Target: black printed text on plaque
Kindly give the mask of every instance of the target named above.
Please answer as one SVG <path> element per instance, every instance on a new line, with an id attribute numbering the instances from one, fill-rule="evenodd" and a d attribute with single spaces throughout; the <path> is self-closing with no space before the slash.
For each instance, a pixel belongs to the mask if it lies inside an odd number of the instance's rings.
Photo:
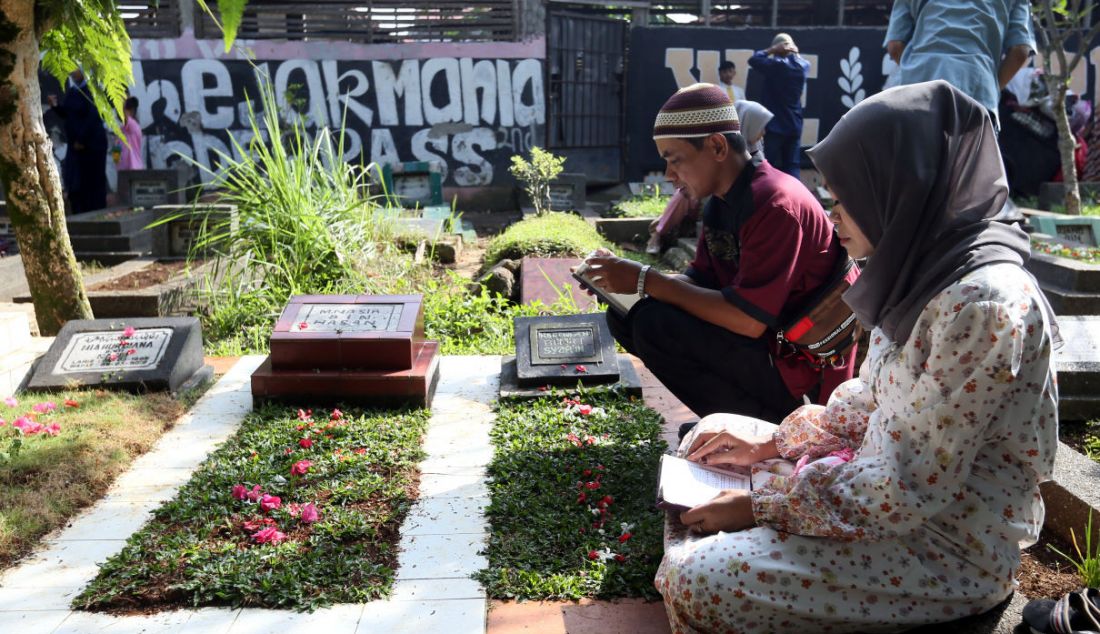
<path id="1" fill-rule="evenodd" d="M 568 363 L 591 363 L 600 361 L 602 356 L 597 346 L 597 333 L 594 327 L 557 326 L 553 324 L 532 325 L 531 332 L 531 359 L 533 365 L 540 365 Z"/>
<path id="2" fill-rule="evenodd" d="M 402 312 L 403 304 L 303 304 L 299 310 L 290 331 L 295 332 L 392 332 L 398 329 Z"/>

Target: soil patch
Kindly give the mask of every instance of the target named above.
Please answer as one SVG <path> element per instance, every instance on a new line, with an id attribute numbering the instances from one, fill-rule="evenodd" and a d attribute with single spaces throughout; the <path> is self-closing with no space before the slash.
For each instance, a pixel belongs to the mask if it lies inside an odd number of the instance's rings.
<path id="1" fill-rule="evenodd" d="M 88 290 L 93 291 L 112 291 L 145 289 L 165 282 L 177 274 L 188 268 L 200 265 L 201 261 L 188 262 L 184 260 L 178 261 L 157 261 L 139 270 L 114 279 L 97 284 Z"/>
<path id="2" fill-rule="evenodd" d="M 1074 567 L 1049 547 L 1052 546 L 1067 554 L 1075 554 L 1072 544 L 1065 544 L 1044 530 L 1041 534 L 1039 542 L 1024 551 L 1021 558 L 1021 565 L 1017 575 L 1020 586 L 1019 591 L 1025 596 L 1031 599 L 1047 598 L 1056 600 L 1066 593 L 1081 588 L 1081 580 Z"/>

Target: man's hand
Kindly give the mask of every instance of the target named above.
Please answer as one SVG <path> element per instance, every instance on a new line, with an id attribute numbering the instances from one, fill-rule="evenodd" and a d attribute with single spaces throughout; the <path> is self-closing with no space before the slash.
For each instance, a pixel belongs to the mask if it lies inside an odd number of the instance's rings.
<path id="1" fill-rule="evenodd" d="M 605 250 L 600 249 L 586 260 L 589 270 L 588 275 L 591 279 L 593 285 L 605 291 L 613 293 L 630 294 L 636 292 L 638 278 L 642 265 L 637 262 L 617 257 Z"/>
<path id="2" fill-rule="evenodd" d="M 711 466 L 748 466 L 761 461 L 778 457 L 778 450 L 771 435 L 757 436 L 749 436 L 724 431 L 715 433 L 702 433 L 697 436 L 692 445 L 687 456 L 688 460 Z"/>
<path id="3" fill-rule="evenodd" d="M 680 519 L 693 533 L 708 534 L 720 531 L 731 532 L 751 527 L 755 522 L 752 510 L 750 492 L 746 490 L 726 490 L 707 502 L 681 513 Z"/>
<path id="4" fill-rule="evenodd" d="M 900 64 L 900 58 L 906 45 L 905 42 L 897 40 L 892 40 L 887 43 L 887 52 L 890 58 L 896 63 Z"/>

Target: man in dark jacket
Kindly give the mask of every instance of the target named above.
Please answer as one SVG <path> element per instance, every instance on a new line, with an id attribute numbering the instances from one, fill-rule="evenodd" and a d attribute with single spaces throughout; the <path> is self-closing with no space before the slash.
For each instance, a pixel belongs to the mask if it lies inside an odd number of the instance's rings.
<path id="1" fill-rule="evenodd" d="M 59 105 L 57 95 L 50 95 L 48 101 L 53 110 L 63 120 L 68 149 L 62 164 L 62 181 L 69 198 L 70 212 L 74 214 L 106 208 L 107 182 L 106 178 L 107 138 L 104 124 L 88 90 L 86 78 L 81 70 L 77 68 L 70 76 L 69 87 Z"/>
<path id="2" fill-rule="evenodd" d="M 772 165 L 797 178 L 800 173 L 801 151 L 801 140 L 803 125 L 802 96 L 811 64 L 799 55 L 798 49 L 789 34 L 781 33 L 775 37 L 771 46 L 754 54 L 748 61 L 750 68 L 764 76 L 763 93 L 758 101 L 775 115 L 767 125 L 764 140 L 766 158 Z"/>

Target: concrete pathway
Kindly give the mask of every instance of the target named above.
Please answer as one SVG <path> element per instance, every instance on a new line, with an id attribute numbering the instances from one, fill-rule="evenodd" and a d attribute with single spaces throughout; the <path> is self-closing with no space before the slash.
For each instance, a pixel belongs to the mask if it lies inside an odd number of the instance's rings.
<path id="1" fill-rule="evenodd" d="M 119 551 L 131 534 L 142 527 L 156 507 L 171 499 L 210 452 L 232 435 L 251 408 L 249 377 L 263 357 L 243 357 L 149 453 L 138 459 L 101 500 L 62 531 L 45 539 L 43 550 L 0 576 L 0 633 L 45 634 L 101 632 L 148 632 L 246 634 L 302 632 L 347 633 L 445 632 L 479 634 L 486 631 L 486 598 L 483 590 L 469 575 L 487 565 L 480 552 L 488 532 L 483 513 L 488 500 L 484 469 L 493 455 L 489 440 L 500 369 L 499 357 L 443 357 L 441 377 L 425 441 L 426 459 L 421 466 L 420 498 L 403 525 L 398 575 L 391 599 L 356 605 L 341 605 L 307 614 L 281 610 L 209 608 L 120 617 L 70 610 L 69 602 L 98 573 L 97 565 Z"/>

